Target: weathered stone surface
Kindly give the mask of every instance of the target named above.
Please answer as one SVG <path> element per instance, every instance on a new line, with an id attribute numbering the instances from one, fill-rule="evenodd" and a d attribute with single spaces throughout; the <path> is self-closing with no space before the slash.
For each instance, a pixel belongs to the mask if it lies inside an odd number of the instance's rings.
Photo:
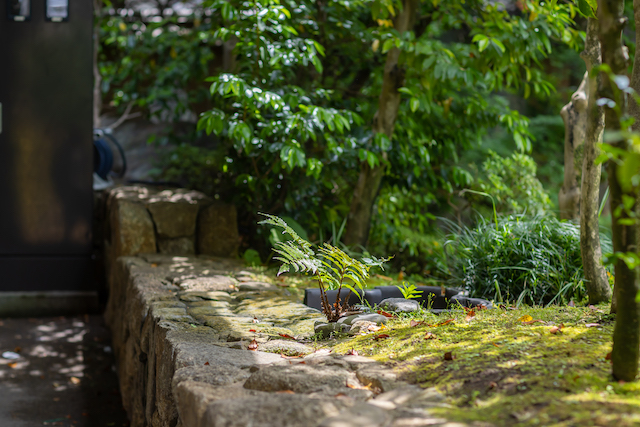
<path id="1" fill-rule="evenodd" d="M 360 320 L 353 322 L 353 323 L 350 328 L 349 333 L 352 334 L 356 334 L 365 333 L 370 331 L 374 329 L 373 328 L 377 327 L 376 323 L 364 320 Z"/>
<path id="2" fill-rule="evenodd" d="M 167 195 L 168 199 L 162 197 L 158 197 L 147 204 L 147 208 L 151 214 L 156 227 L 158 237 L 167 238 L 173 238 L 190 236 L 194 236 L 196 231 L 196 221 L 198 214 L 199 207 L 196 201 L 188 201 L 183 198 L 176 198 Z"/>
<path id="3" fill-rule="evenodd" d="M 342 411 L 338 415 L 327 418 L 320 423 L 318 427 L 378 427 L 387 426 L 392 419 L 391 415 L 388 411 L 367 403 L 360 403 Z"/>
<path id="4" fill-rule="evenodd" d="M 309 354 L 313 352 L 313 348 L 309 346 L 290 340 L 283 340 L 277 339 L 275 340 L 271 340 L 259 346 L 259 350 L 272 353 L 283 354 L 287 356 L 296 356 L 305 355 Z"/>
<path id="5" fill-rule="evenodd" d="M 420 305 L 418 301 L 409 299 L 399 298 L 388 298 L 381 301 L 379 305 L 382 309 L 387 311 L 394 312 L 403 312 L 408 313 L 418 311 L 420 310 Z"/>
<path id="6" fill-rule="evenodd" d="M 271 284 L 263 282 L 247 281 L 240 281 L 238 288 L 239 291 L 262 291 L 271 290 L 275 289 L 275 286 Z"/>
<path id="7" fill-rule="evenodd" d="M 343 401 L 335 399 L 315 399 L 300 395 L 270 394 L 240 399 L 219 400 L 209 404 L 204 415 L 201 423 L 194 425 L 198 427 L 242 427 L 251 426 L 310 427 L 318 425 L 318 421 L 326 417 L 338 414 L 347 405 Z"/>
<path id="8" fill-rule="evenodd" d="M 355 375 L 347 370 L 338 368 L 334 366 L 328 368 L 325 366 L 309 366 L 305 364 L 297 364 L 285 366 L 266 366 L 262 367 L 252 374 L 244 384 L 244 388 L 263 391 L 284 391 L 289 390 L 298 393 L 309 393 L 326 388 L 334 389 L 337 394 L 349 384 L 360 386 Z"/>
<path id="9" fill-rule="evenodd" d="M 337 323 L 343 324 L 351 326 L 358 321 L 365 321 L 372 322 L 378 324 L 385 324 L 388 320 L 388 318 L 382 315 L 375 313 L 369 314 L 357 314 L 345 317 L 339 319 Z"/>
<path id="10" fill-rule="evenodd" d="M 237 226 L 237 215 L 235 206 L 227 204 L 216 203 L 201 209 L 198 219 L 198 230 L 197 249 L 199 253 L 225 257 L 236 257 L 238 250 L 240 241 Z"/>
<path id="11" fill-rule="evenodd" d="M 215 291 L 224 291 L 235 290 L 237 282 L 233 278 L 226 276 L 217 275 L 209 277 L 204 277 L 190 278 L 182 280 L 178 280 L 177 283 L 184 291 L 196 291 L 200 292 Z"/>
<path id="12" fill-rule="evenodd" d="M 194 237 L 190 236 L 188 237 L 166 238 L 157 238 L 158 251 L 163 254 L 188 255 L 195 254 L 195 246 Z"/>
<path id="13" fill-rule="evenodd" d="M 259 292 L 188 291 L 179 289 L 174 282 L 188 288 L 209 289 L 212 277 L 215 283 L 228 283 L 235 271 L 208 277 L 215 267 L 219 273 L 223 266 L 233 268 L 234 264 L 208 258 L 157 255 L 136 257 L 121 257 L 111 267 L 111 292 L 105 316 L 111 329 L 123 400 L 133 427 L 272 426 L 338 426 L 379 425 L 397 427 L 427 425 L 447 425 L 445 421 L 429 415 L 428 408 L 447 407 L 441 394 L 432 389 L 423 390 L 399 381 L 393 371 L 365 357 L 335 355 L 326 350 L 313 351 L 311 347 L 292 340 L 280 339 L 282 335 L 298 337 L 298 330 L 313 333 L 313 321 L 323 317 L 318 311 L 304 306 L 281 289 Z M 280 353 L 287 355 L 309 354 L 303 358 L 283 358 Z M 338 328 L 351 329 L 347 323 L 334 323 Z M 257 351 L 249 351 L 249 343 L 257 343 Z M 258 273 L 253 280 L 267 280 Z M 374 325 L 360 320 L 361 325 Z"/>
<path id="14" fill-rule="evenodd" d="M 324 338 L 328 338 L 336 334 L 346 333 L 350 331 L 350 325 L 343 323 L 337 323 L 335 322 L 327 323 L 320 321 L 316 321 L 314 327 L 314 331 L 319 337 Z"/>
<path id="15" fill-rule="evenodd" d="M 113 253 L 111 257 L 112 261 L 121 256 L 134 255 L 140 253 L 156 251 L 156 243 L 153 225 L 149 214 L 145 207 L 140 203 L 132 202 L 125 200 L 115 200 L 111 203 L 110 218 L 110 242 Z"/>

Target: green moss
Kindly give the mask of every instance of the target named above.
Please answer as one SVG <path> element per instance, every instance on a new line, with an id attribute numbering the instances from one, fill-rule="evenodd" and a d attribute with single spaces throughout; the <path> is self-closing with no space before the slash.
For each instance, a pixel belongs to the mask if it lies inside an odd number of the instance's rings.
<path id="1" fill-rule="evenodd" d="M 548 308 L 527 308 L 516 310 L 483 310 L 467 321 L 464 311 L 436 316 L 426 313 L 412 320 L 423 320 L 424 324 L 411 328 L 409 318 L 391 321 L 383 331 L 327 343 L 339 354 L 353 349 L 362 355 L 395 365 L 405 379 L 425 387 L 435 386 L 448 397 L 449 403 L 464 410 L 456 411 L 434 408 L 434 413 L 456 421 L 485 421 L 500 426 L 515 425 L 532 426 L 617 425 L 615 426 L 640 425 L 640 383 L 615 383 L 610 376 L 611 366 L 606 357 L 610 350 L 613 321 L 605 305 L 594 308 L 552 307 Z M 542 321 L 529 324 L 524 323 L 523 316 Z M 373 340 L 380 333 L 388 334 L 390 338 Z M 552 334 L 552 327 L 561 325 L 560 333 Z M 435 334 L 435 339 L 424 339 L 427 332 Z M 444 354 L 450 352 L 454 360 L 445 360 Z M 434 326 L 451 318 L 452 322 L 445 325 Z M 597 322 L 600 326 L 586 327 Z"/>

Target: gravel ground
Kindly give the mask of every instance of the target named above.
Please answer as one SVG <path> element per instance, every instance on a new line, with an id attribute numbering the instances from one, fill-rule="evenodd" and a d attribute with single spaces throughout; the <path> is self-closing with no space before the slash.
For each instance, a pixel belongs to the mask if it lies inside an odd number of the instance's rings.
<path id="1" fill-rule="evenodd" d="M 96 315 L 61 317 L 0 319 L 0 427 L 29 427 L 42 425 L 99 427 L 104 426 L 128 426 L 127 416 L 122 406 L 110 343 L 110 337 L 101 316 Z"/>

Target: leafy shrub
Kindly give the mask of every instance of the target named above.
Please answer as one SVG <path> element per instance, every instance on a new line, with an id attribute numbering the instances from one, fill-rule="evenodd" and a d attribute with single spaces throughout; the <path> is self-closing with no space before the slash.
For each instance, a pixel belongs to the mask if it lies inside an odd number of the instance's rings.
<path id="1" fill-rule="evenodd" d="M 562 303 L 572 300 L 581 301 L 586 295 L 580 250 L 579 227 L 570 222 L 563 222 L 551 217 L 538 216 L 534 217 L 511 216 L 499 219 L 497 224 L 484 221 L 474 228 L 458 227 L 457 232 L 451 235 L 446 243 L 449 267 L 454 278 L 452 285 L 461 286 L 469 292 L 471 296 L 509 302 L 522 302 L 535 304 Z M 603 252 L 610 252 L 611 248 L 608 238 L 602 237 Z"/>
<path id="2" fill-rule="evenodd" d="M 551 200 L 536 176 L 537 167 L 534 161 L 530 156 L 520 153 L 515 153 L 508 157 L 501 156 L 489 150 L 487 159 L 483 162 L 481 176 L 472 188 L 490 194 L 495 200 L 498 212 L 517 213 L 527 212 L 533 215 L 540 214 L 552 208 Z"/>
<path id="3" fill-rule="evenodd" d="M 437 207 L 438 202 L 435 196 L 428 191 L 413 184 L 410 189 L 394 186 L 389 186 L 382 189 L 377 199 L 372 220 L 372 224 L 368 246 L 373 252 L 395 254 L 392 264 L 395 269 L 404 271 L 410 274 L 414 273 L 429 276 L 435 275 L 446 268 L 444 254 L 441 243 L 443 236 L 439 230 L 434 225 L 436 218 L 432 213 Z"/>

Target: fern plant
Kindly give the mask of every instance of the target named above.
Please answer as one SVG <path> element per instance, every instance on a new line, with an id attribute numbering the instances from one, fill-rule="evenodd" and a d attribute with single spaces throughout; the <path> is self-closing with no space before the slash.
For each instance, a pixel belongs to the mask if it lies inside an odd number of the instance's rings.
<path id="1" fill-rule="evenodd" d="M 292 240 L 276 242 L 273 250 L 279 255 L 274 258 L 282 262 L 278 275 L 292 271 L 308 274 L 316 278 L 321 294 L 323 313 L 329 322 L 335 322 L 349 310 L 348 302 L 352 292 L 360 294 L 357 289 L 363 290 L 369 277 L 369 269 L 375 266 L 383 268 L 383 264 L 389 259 L 371 257 L 364 257 L 360 260 L 354 259 L 338 248 L 327 243 L 317 248 L 312 244 L 298 235 L 283 219 L 273 215 L 260 213 L 268 218 L 258 223 L 283 228 L 283 234 L 288 234 Z M 327 290 L 338 290 L 335 302 L 330 304 L 327 297 Z M 344 289 L 349 290 L 349 295 L 341 299 Z"/>
<path id="2" fill-rule="evenodd" d="M 421 297 L 423 292 L 422 290 L 418 290 L 414 284 L 408 284 L 407 282 L 403 282 L 402 285 L 397 285 L 397 287 L 400 291 L 405 299 L 416 299 Z"/>

